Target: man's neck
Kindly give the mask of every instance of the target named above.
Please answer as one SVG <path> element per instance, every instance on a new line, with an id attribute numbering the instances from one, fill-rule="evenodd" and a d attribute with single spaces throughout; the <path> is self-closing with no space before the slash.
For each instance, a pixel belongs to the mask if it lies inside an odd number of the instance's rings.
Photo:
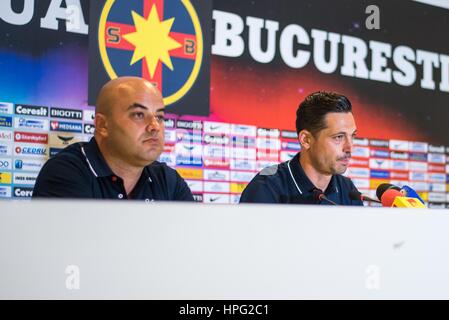
<path id="1" fill-rule="evenodd" d="M 326 190 L 332 178 L 332 175 L 325 175 L 317 171 L 313 165 L 311 160 L 308 154 L 306 153 L 301 153 L 299 160 L 301 166 L 306 175 L 313 184 L 316 187 L 324 191 Z"/>
<path id="2" fill-rule="evenodd" d="M 129 196 L 139 180 L 142 174 L 144 168 L 142 167 L 131 166 L 129 163 L 124 161 L 119 158 L 115 157 L 109 153 L 106 147 L 100 143 L 97 142 L 101 153 L 107 164 L 114 174 L 121 178 L 123 181 L 126 193 Z"/>

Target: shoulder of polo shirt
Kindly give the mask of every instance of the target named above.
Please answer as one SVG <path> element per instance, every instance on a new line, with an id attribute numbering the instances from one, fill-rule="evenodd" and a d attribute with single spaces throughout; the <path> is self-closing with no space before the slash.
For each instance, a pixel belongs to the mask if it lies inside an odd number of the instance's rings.
<path id="1" fill-rule="evenodd" d="M 277 173 L 279 165 L 277 164 L 270 166 L 263 169 L 259 174 L 259 175 L 264 176 L 271 176 Z"/>

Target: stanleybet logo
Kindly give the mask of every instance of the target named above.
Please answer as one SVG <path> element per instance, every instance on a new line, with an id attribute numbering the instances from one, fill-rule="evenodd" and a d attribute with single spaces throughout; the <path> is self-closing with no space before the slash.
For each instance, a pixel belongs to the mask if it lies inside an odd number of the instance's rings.
<path id="1" fill-rule="evenodd" d="M 203 56 L 203 34 L 197 13 L 189 0 L 137 0 L 133 1 L 125 0 L 107 0 L 101 14 L 98 32 L 99 48 L 102 61 L 108 75 L 112 79 L 122 76 L 129 75 L 140 76 L 155 84 L 162 93 L 166 105 L 173 104 L 186 95 L 195 83 L 201 68 Z"/>

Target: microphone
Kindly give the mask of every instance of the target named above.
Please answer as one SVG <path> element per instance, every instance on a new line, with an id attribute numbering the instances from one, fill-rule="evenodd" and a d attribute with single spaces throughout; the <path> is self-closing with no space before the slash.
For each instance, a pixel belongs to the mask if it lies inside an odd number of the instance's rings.
<path id="1" fill-rule="evenodd" d="M 352 200 L 356 200 L 367 201 L 372 202 L 381 203 L 381 201 L 374 199 L 373 199 L 369 197 L 364 195 L 358 191 L 356 190 L 352 190 L 349 192 L 349 196 Z"/>
<path id="2" fill-rule="evenodd" d="M 423 200 L 418 194 L 415 190 L 410 187 L 406 185 L 404 185 L 401 189 L 400 191 L 403 195 L 405 197 L 415 198 L 417 199 L 424 204 L 424 202 Z"/>
<path id="3" fill-rule="evenodd" d="M 404 197 L 399 188 L 395 186 L 388 184 L 382 184 L 377 188 L 376 193 L 380 198 L 383 207 L 388 207 L 411 208 L 426 208 L 424 204 L 417 199 L 412 197 Z"/>
<path id="4" fill-rule="evenodd" d="M 314 188 L 313 191 L 314 198 L 318 201 L 327 201 L 329 203 L 333 205 L 338 205 L 338 204 L 327 198 L 323 192 L 323 191 L 317 188 Z"/>
<path id="5" fill-rule="evenodd" d="M 391 189 L 395 190 L 400 191 L 400 188 L 391 184 L 387 183 L 383 183 L 379 185 L 376 190 L 376 195 L 379 200 L 382 200 L 382 197 L 384 193 L 385 192 L 390 189 Z"/>

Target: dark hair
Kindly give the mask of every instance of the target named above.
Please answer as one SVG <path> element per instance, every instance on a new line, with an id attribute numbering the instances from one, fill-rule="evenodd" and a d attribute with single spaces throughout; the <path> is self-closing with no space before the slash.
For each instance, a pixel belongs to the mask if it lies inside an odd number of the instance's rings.
<path id="1" fill-rule="evenodd" d="M 348 113 L 352 112 L 352 105 L 348 98 L 343 95 L 333 92 L 318 91 L 307 96 L 299 106 L 296 113 L 296 127 L 297 133 L 305 129 L 309 131 L 314 135 L 326 127 L 325 118 L 326 114 L 331 113 Z"/>

